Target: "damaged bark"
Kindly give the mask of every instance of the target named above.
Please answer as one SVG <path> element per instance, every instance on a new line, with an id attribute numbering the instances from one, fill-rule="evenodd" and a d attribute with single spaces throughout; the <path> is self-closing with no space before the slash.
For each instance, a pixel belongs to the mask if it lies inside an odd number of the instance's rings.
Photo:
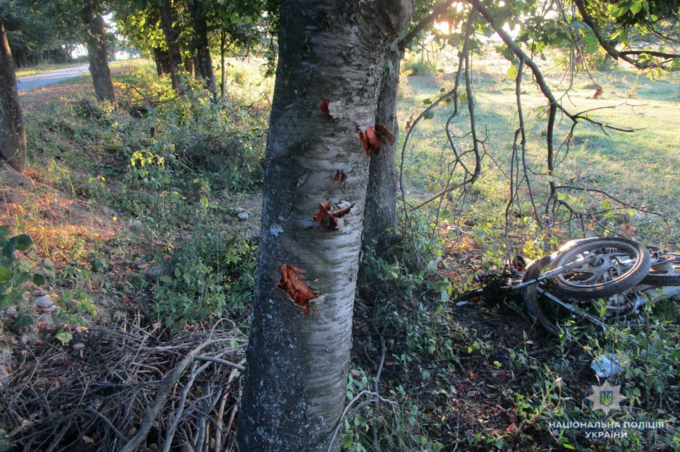
<path id="1" fill-rule="evenodd" d="M 290 0 L 281 4 L 280 53 L 267 147 L 262 227 L 256 287 L 238 434 L 238 449 L 245 451 L 323 451 L 340 449 L 340 443 L 329 444 L 344 407 L 350 351 L 354 293 L 358 268 L 369 161 L 357 137 L 357 131 L 375 127 L 378 96 L 387 49 L 408 21 L 412 8 L 411 0 L 342 1 L 338 0 Z M 331 117 L 320 107 L 320 99 L 342 99 L 343 108 Z"/>
<path id="2" fill-rule="evenodd" d="M 0 21 L 0 158 L 20 174 L 25 170 L 27 149 L 23 117 L 18 95 L 14 64 L 3 23 Z"/>

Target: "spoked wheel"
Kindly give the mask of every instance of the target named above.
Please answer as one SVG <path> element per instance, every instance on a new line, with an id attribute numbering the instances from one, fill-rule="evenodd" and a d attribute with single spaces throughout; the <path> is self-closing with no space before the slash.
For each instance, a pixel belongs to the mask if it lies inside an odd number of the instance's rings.
<path id="1" fill-rule="evenodd" d="M 680 286 L 680 254 L 672 254 L 654 253 L 650 272 L 646 275 L 641 283 L 655 286 Z"/>
<path id="2" fill-rule="evenodd" d="M 622 238 L 605 238 L 583 242 L 559 252 L 551 267 L 555 269 L 569 265 L 569 269 L 551 278 L 557 292 L 575 299 L 585 300 L 610 297 L 615 294 L 624 292 L 631 289 L 643 280 L 650 270 L 651 264 L 651 257 L 648 249 L 636 242 Z"/>

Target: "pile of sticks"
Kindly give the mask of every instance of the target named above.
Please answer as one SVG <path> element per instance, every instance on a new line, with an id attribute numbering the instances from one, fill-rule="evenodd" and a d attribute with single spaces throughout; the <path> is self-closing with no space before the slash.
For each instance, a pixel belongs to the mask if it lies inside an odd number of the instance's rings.
<path id="1" fill-rule="evenodd" d="M 232 427 L 238 410 L 240 376 L 243 372 L 246 336 L 226 320 L 218 322 L 212 330 L 183 332 L 165 337 L 127 322 L 113 328 L 95 327 L 74 339 L 78 346 L 68 347 L 53 343 L 34 345 L 13 345 L 13 367 L 0 386 L 0 428 L 6 432 L 0 441 L 14 445 L 13 450 L 36 451 L 177 451 L 201 452 L 233 450 L 235 441 Z"/>

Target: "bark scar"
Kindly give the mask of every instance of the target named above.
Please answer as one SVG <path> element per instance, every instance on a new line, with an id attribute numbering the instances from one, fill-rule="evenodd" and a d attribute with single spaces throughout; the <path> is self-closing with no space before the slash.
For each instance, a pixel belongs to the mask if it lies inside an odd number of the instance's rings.
<path id="1" fill-rule="evenodd" d="M 396 140 L 396 137 L 383 125 L 376 122 L 374 127 L 370 127 L 363 131 L 357 126 L 357 135 L 366 155 L 370 156 L 372 152 L 375 155 L 379 155 L 381 150 L 381 146 L 388 143 L 392 146 Z"/>
<path id="2" fill-rule="evenodd" d="M 345 182 L 347 180 L 347 176 L 344 170 L 335 170 L 335 171 L 332 177 L 332 181 L 337 184 L 341 184 Z"/>
<path id="3" fill-rule="evenodd" d="M 313 221 L 317 222 L 319 226 L 313 226 L 312 228 L 325 231 L 330 230 L 338 230 L 342 225 L 342 218 L 348 214 L 356 203 L 350 203 L 346 201 L 341 201 L 338 203 L 322 202 L 317 212 L 313 218 Z"/>
<path id="4" fill-rule="evenodd" d="M 303 308 L 302 314 L 307 316 L 310 312 L 310 304 L 312 299 L 316 298 L 321 294 L 316 292 L 312 289 L 301 279 L 299 275 L 305 273 L 305 271 L 285 263 L 279 270 L 281 277 L 277 287 L 285 292 L 296 306 Z"/>
<path id="5" fill-rule="evenodd" d="M 321 99 L 320 104 L 320 110 L 326 115 L 331 117 L 331 113 L 330 109 L 331 103 L 338 102 L 341 100 L 339 99 Z"/>

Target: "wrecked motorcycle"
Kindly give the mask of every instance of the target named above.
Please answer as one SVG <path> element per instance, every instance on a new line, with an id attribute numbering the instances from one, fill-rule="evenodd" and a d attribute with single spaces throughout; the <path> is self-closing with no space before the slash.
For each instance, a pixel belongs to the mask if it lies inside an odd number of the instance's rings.
<path id="1" fill-rule="evenodd" d="M 563 309 L 580 316 L 601 327 L 608 328 L 605 320 L 628 317 L 637 312 L 641 306 L 680 295 L 680 254 L 668 253 L 656 247 L 646 247 L 632 240 L 614 237 L 604 237 L 575 240 L 568 242 L 552 255 L 543 257 L 525 267 L 521 280 L 510 282 L 511 290 L 519 290 L 532 318 L 551 334 L 559 334 L 560 330 L 550 318 L 556 310 Z"/>

